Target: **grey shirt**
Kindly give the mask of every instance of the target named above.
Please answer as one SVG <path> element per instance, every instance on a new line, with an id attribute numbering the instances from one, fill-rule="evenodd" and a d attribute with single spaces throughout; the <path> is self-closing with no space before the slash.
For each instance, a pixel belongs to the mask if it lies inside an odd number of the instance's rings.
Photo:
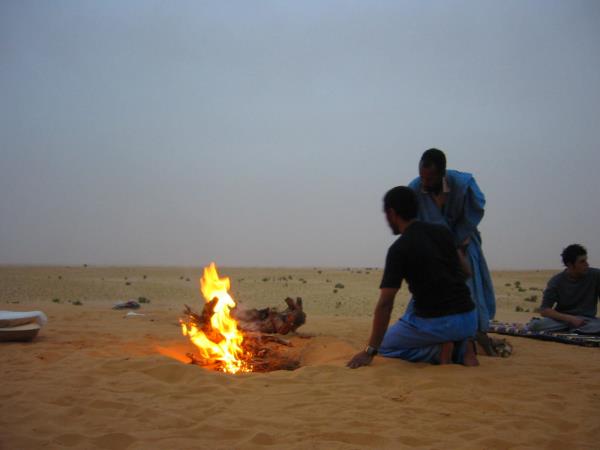
<path id="1" fill-rule="evenodd" d="M 568 277 L 566 271 L 561 272 L 550 279 L 544 292 L 541 308 L 553 308 L 556 303 L 555 311 L 562 313 L 578 316 L 595 317 L 597 313 L 597 304 L 600 297 L 600 269 L 590 268 L 587 272 L 584 277 L 574 280 Z"/>

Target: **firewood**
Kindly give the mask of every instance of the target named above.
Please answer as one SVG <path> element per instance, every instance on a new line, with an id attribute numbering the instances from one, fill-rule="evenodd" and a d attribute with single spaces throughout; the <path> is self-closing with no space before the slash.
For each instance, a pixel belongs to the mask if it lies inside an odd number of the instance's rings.
<path id="1" fill-rule="evenodd" d="M 239 327 L 245 331 L 259 331 L 263 333 L 268 333 L 287 334 L 294 331 L 306 322 L 306 315 L 303 310 L 302 299 L 297 297 L 296 301 L 288 297 L 284 300 L 288 307 L 286 310 L 280 312 L 275 308 L 243 310 L 235 307 L 232 311 L 232 315 L 239 323 Z"/>
<path id="2" fill-rule="evenodd" d="M 279 350 L 283 348 L 278 346 L 293 347 L 291 342 L 273 334 L 287 334 L 295 331 L 306 322 L 306 315 L 303 310 L 302 299 L 296 299 L 286 298 L 284 301 L 288 307 L 281 312 L 275 307 L 244 310 L 237 307 L 231 310 L 231 316 L 237 320 L 239 329 L 243 330 L 244 338 L 242 345 L 244 354 L 239 357 L 255 372 L 266 372 L 276 370 L 293 370 L 299 367 L 299 361 L 291 359 Z M 182 323 L 187 322 L 187 326 L 194 326 L 202 331 L 212 342 L 220 342 L 223 338 L 219 331 L 212 328 L 211 319 L 218 299 L 216 298 L 205 304 L 201 314 L 197 314 L 187 304 L 184 311 L 185 317 Z M 221 362 L 203 359 L 188 352 L 190 363 L 215 370 L 224 370 Z"/>

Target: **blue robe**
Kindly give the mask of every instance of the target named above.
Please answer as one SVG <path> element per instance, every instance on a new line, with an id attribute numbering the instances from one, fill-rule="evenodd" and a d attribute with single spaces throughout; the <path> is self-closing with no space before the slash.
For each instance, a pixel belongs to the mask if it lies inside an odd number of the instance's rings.
<path id="1" fill-rule="evenodd" d="M 466 250 L 467 256 L 473 275 L 466 281 L 476 306 L 478 331 L 487 332 L 490 320 L 494 318 L 496 308 L 494 291 L 490 274 L 481 247 L 481 237 L 477 227 L 484 215 L 485 198 L 471 174 L 452 170 L 446 170 L 446 179 L 450 191 L 447 196 L 443 209 L 439 208 L 430 194 L 422 192 L 420 176 L 414 180 L 408 185 L 416 192 L 419 203 L 419 219 L 426 222 L 440 224 L 449 228 L 453 235 L 457 246 L 470 237 L 470 242 Z"/>
<path id="2" fill-rule="evenodd" d="M 441 344 L 448 342 L 456 342 L 452 356 L 452 362 L 463 364 L 469 338 L 475 334 L 477 323 L 475 310 L 467 312 L 431 318 L 424 318 L 417 316 L 414 312 L 414 304 L 410 302 L 403 316 L 393 325 L 388 328 L 379 349 L 379 354 L 384 357 L 399 358 L 413 362 L 427 362 L 435 364 L 439 363 Z"/>

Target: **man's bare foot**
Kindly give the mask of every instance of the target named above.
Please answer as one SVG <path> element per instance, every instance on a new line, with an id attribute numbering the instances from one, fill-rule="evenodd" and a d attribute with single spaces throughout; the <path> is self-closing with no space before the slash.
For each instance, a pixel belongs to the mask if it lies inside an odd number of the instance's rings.
<path id="1" fill-rule="evenodd" d="M 475 342 L 471 340 L 468 340 L 466 349 L 463 361 L 463 365 L 472 367 L 480 365 L 478 360 L 475 349 Z"/>
<path id="2" fill-rule="evenodd" d="M 454 343 L 452 342 L 446 342 L 441 345 L 441 349 L 439 359 L 439 364 L 441 365 L 448 364 L 452 363 L 452 355 L 454 348 Z"/>

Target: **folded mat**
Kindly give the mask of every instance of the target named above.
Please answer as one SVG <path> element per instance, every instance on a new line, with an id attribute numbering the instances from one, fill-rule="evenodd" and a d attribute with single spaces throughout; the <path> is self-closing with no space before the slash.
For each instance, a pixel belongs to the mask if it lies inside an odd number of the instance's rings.
<path id="1" fill-rule="evenodd" d="M 17 312 L 19 311 L 8 311 L 0 310 L 0 328 L 11 327 L 32 323 L 36 323 L 42 326 L 46 324 L 48 319 L 46 315 L 41 311 Z"/>
<path id="2" fill-rule="evenodd" d="M 44 313 L 40 311 L 21 312 L 11 311 L 0 311 L 0 341 L 29 341 L 36 337 L 41 327 L 46 324 L 48 319 Z"/>
<path id="3" fill-rule="evenodd" d="M 588 347 L 600 347 L 600 336 L 592 335 L 585 335 L 567 332 L 532 331 L 527 329 L 526 324 L 491 321 L 489 327 L 488 332 L 514 336 L 538 339 Z"/>
<path id="4" fill-rule="evenodd" d="M 36 323 L 31 323 L 27 324 L 21 325 L 14 327 L 8 327 L 0 328 L 0 342 L 5 341 L 30 341 L 36 337 L 40 329 L 40 325 Z"/>

